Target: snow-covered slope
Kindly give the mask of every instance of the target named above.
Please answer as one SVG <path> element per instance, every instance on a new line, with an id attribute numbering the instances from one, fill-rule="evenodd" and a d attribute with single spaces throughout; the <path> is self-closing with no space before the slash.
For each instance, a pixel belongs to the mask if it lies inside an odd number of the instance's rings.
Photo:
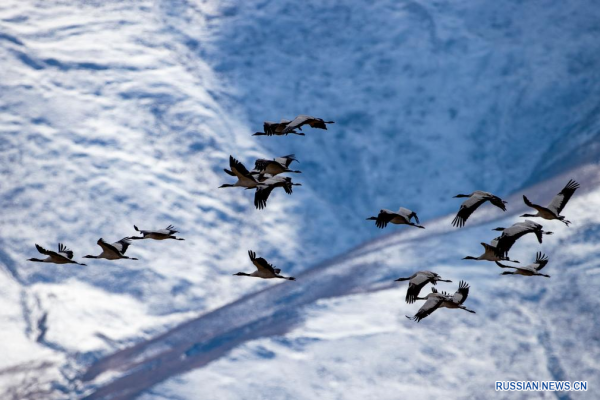
<path id="1" fill-rule="evenodd" d="M 0 292 L 1 326 L 0 395 L 7 398 L 72 397 L 95 388 L 78 383 L 82 371 L 107 355 L 150 338 L 274 283 L 230 278 L 230 274 L 249 267 L 246 252 L 250 247 L 294 275 L 381 232 L 363 219 L 383 207 L 409 206 L 427 221 L 458 207 L 451 195 L 482 188 L 503 194 L 598 158 L 599 46 L 596 24 L 600 10 L 590 2 L 541 1 L 493 3 L 485 2 L 309 1 L 216 2 L 175 0 L 50 2 L 9 0 L 0 3 Z M 232 179 L 221 172 L 230 153 L 244 161 L 296 152 L 304 173 L 296 178 L 304 184 L 290 197 L 276 193 L 265 211 L 253 209 L 249 192 L 215 188 Z M 85 254 L 98 254 L 97 238 L 115 240 L 134 234 L 133 223 L 143 228 L 163 227 L 171 223 L 179 227 L 186 242 L 136 242 L 128 251 L 141 261 L 102 262 L 90 259 L 87 267 L 42 265 L 23 261 L 37 255 L 33 243 L 52 248 L 61 240 L 74 250 L 78 260 Z M 298 114 L 309 113 L 337 121 L 328 131 L 307 130 L 307 137 L 280 138 L 250 137 L 265 121 Z M 330 296 L 346 289 L 327 286 L 314 299 Z"/>
<path id="2" fill-rule="evenodd" d="M 168 333 L 115 354 L 92 366 L 83 376 L 85 399 L 129 399 L 144 390 L 141 400 L 192 399 L 203 393 L 221 399 L 250 398 L 330 399 L 341 398 L 436 398 L 449 392 L 461 398 L 485 398 L 491 396 L 494 380 L 586 380 L 589 384 L 588 397 L 597 398 L 600 373 L 597 314 L 600 303 L 594 294 L 600 283 L 600 272 L 596 260 L 599 255 L 597 210 L 600 205 L 600 169 L 594 164 L 524 190 L 545 201 L 571 176 L 576 176 L 584 186 L 564 211 L 574 223 L 569 229 L 559 222 L 545 221 L 545 227 L 556 232 L 539 245 L 534 237 L 524 237 L 515 246 L 510 256 L 529 264 L 540 249 L 551 258 L 544 272 L 552 278 L 507 276 L 493 263 L 460 260 L 466 254 L 477 255 L 482 249 L 478 242 L 490 240 L 498 234 L 490 229 L 512 224 L 524 210 L 518 193 L 509 199 L 510 212 L 503 214 L 484 209 L 462 229 L 451 228 L 452 215 L 430 222 L 425 230 L 398 228 L 396 233 L 363 245 L 347 254 L 300 275 L 297 282 L 287 282 L 269 288 L 181 326 Z M 461 278 L 472 285 L 467 305 L 478 313 L 441 309 L 417 325 L 403 316 L 414 314 L 421 304 L 404 304 L 406 285 L 392 280 L 422 269 L 434 270 L 454 283 L 437 285 L 440 290 L 454 291 Z M 510 398 L 528 398 L 529 394 L 512 394 Z M 163 384 L 153 387 L 159 381 L 175 376 Z"/>
<path id="3" fill-rule="evenodd" d="M 5 294 L 1 299 L 3 334 L 1 367 L 17 372 L 31 365 L 66 357 L 75 362 L 90 362 L 99 356 L 159 332 L 176 323 L 236 299 L 256 287 L 245 280 L 232 287 L 229 275 L 246 262 L 249 247 L 282 260 L 295 255 L 300 245 L 291 209 L 300 195 L 290 197 L 275 193 L 265 213 L 254 210 L 251 193 L 215 188 L 233 179 L 222 172 L 231 153 L 247 162 L 254 157 L 273 156 L 252 141 L 245 126 L 218 102 L 226 90 L 206 65 L 161 18 L 162 12 L 155 2 L 52 3 L 11 1 L 0 4 L 0 57 L 2 61 L 0 97 L 0 249 L 0 267 Z M 186 242 L 135 242 L 128 254 L 141 260 L 109 262 L 88 259 L 87 267 L 48 265 L 26 262 L 26 258 L 39 257 L 33 243 L 54 249 L 59 240 L 74 250 L 78 261 L 86 254 L 99 254 L 98 237 L 112 242 L 134 234 L 133 224 L 148 229 L 177 225 Z M 196 12 L 187 33 L 201 40 L 204 12 Z M 9 380 L 13 386 L 25 385 L 13 375 Z"/>
<path id="4" fill-rule="evenodd" d="M 316 139 L 261 140 L 271 151 L 294 151 L 301 155 L 307 179 L 344 222 L 344 231 L 336 231 L 329 243 L 357 244 L 377 231 L 365 229 L 359 216 L 403 204 L 425 218 L 438 217 L 456 208 L 451 196 L 483 187 L 502 196 L 588 161 L 598 162 L 598 108 L 600 104 L 600 42 L 597 31 L 600 9 L 594 1 L 565 2 L 560 0 L 506 1 L 352 1 L 328 0 L 243 2 L 230 0 L 210 26 L 216 43 L 207 50 L 207 62 L 236 88 L 236 98 L 247 113 L 250 124 L 257 128 L 264 119 L 290 118 L 300 111 L 336 120 L 333 132 L 309 131 Z M 311 224 L 312 229 L 327 229 L 322 224 Z M 304 204 L 309 214 L 311 205 Z"/>

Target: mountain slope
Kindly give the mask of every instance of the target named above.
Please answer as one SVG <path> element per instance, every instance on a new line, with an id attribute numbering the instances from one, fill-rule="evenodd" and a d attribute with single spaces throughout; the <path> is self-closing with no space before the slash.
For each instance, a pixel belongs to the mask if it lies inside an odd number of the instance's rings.
<path id="1" fill-rule="evenodd" d="M 414 209 L 427 221 L 458 207 L 451 195 L 481 188 L 505 194 L 596 158 L 599 56 L 594 2 L 533 1 L 525 3 L 422 2 L 308 1 L 302 6 L 287 1 L 211 2 L 197 0 L 28 2 L 11 0 L 0 3 L 0 209 L 0 278 L 2 285 L 0 324 L 6 327 L 0 347 L 0 394 L 7 398 L 74 397 L 90 388 L 77 386 L 83 369 L 108 355 L 147 340 L 274 283 L 231 279 L 230 274 L 249 266 L 246 252 L 250 248 L 295 275 L 382 232 L 364 223 L 364 218 L 381 208 L 403 205 Z M 297 153 L 303 186 L 290 197 L 276 192 L 266 211 L 253 209 L 251 192 L 215 188 L 231 179 L 222 172 L 231 153 L 245 162 L 289 153 Z M 99 253 L 98 237 L 113 241 L 134 234 L 133 223 L 144 229 L 160 228 L 172 223 L 179 228 L 186 242 L 137 242 L 128 251 L 141 261 L 89 261 L 86 268 L 28 263 L 25 259 L 36 256 L 35 243 L 53 249 L 60 240 L 73 249 L 76 258 Z M 309 113 L 337 121 L 328 131 L 306 129 L 307 137 L 257 138 L 249 136 L 266 121 L 301 113 Z M 327 287 L 322 295 L 341 289 Z"/>
<path id="2" fill-rule="evenodd" d="M 350 391 L 355 395 L 371 393 L 377 381 L 375 397 L 395 398 L 397 389 L 408 395 L 429 399 L 454 389 L 463 398 L 486 396 L 495 380 L 587 380 L 591 389 L 597 386 L 600 366 L 597 361 L 597 322 L 593 317 L 598 301 L 589 297 L 589 290 L 600 284 L 594 259 L 598 256 L 598 220 L 595 211 L 600 203 L 598 166 L 592 165 L 526 189 L 541 200 L 548 200 L 569 176 L 576 176 L 586 189 L 580 190 L 564 212 L 576 223 L 569 229 L 557 221 L 544 223 L 556 232 L 540 246 L 533 237 L 524 237 L 510 254 L 524 263 L 531 263 L 536 251 L 541 250 L 551 257 L 546 271 L 552 278 L 499 277 L 501 270 L 492 263 L 460 261 L 465 254 L 479 254 L 479 240 L 491 240 L 495 235 L 491 227 L 509 226 L 524 209 L 518 194 L 509 199 L 509 213 L 503 214 L 489 208 L 459 231 L 450 226 L 451 216 L 431 222 L 424 231 L 398 228 L 396 233 L 366 244 L 343 256 L 314 268 L 298 277 L 298 282 L 285 282 L 239 300 L 221 309 L 180 326 L 168 333 L 115 354 L 93 365 L 81 378 L 95 389 L 86 389 L 86 399 L 127 399 L 146 389 L 143 399 L 177 398 L 182 399 L 195 398 L 200 388 L 216 398 L 233 398 L 247 392 L 251 398 L 265 398 L 277 393 L 277 398 L 337 398 Z M 457 310 L 440 310 L 419 324 L 406 320 L 403 314 L 412 315 L 420 306 L 403 303 L 406 286 L 392 280 L 421 269 L 430 269 L 455 282 L 440 286 L 440 290 L 453 291 L 461 278 L 473 286 L 467 305 L 477 311 L 476 316 Z M 194 370 L 151 389 L 157 382 L 190 370 Z M 437 381 L 436 388 L 425 388 L 421 383 L 433 379 Z M 578 329 L 577 341 L 573 342 L 572 327 Z M 257 383 L 251 376 L 260 376 L 266 384 Z M 469 377 L 463 382 L 461 374 Z"/>

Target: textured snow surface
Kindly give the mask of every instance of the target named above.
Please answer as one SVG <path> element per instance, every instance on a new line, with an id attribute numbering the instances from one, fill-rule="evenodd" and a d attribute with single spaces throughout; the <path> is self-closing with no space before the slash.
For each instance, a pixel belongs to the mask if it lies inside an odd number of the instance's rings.
<path id="1" fill-rule="evenodd" d="M 600 43 L 597 23 L 600 11 L 595 1 L 451 1 L 222 1 L 79 1 L 9 0 L 0 2 L 0 348 L 0 398 L 77 398 L 123 376 L 102 362 L 107 355 L 177 329 L 180 324 L 278 283 L 230 277 L 233 272 L 251 270 L 246 251 L 251 248 L 292 276 L 308 270 L 315 281 L 321 267 L 341 280 L 324 286 L 310 298 L 283 298 L 301 310 L 282 320 L 275 339 L 240 336 L 240 346 L 216 362 L 157 387 L 156 396 L 188 398 L 198 383 L 213 387 L 224 399 L 246 389 L 260 397 L 277 397 L 267 390 L 295 390 L 280 397 L 345 396 L 352 380 L 358 398 L 376 387 L 378 374 L 403 375 L 391 365 L 415 371 L 411 362 L 396 363 L 382 357 L 380 366 L 361 372 L 367 345 L 388 353 L 401 357 L 413 356 L 428 366 L 416 373 L 423 378 L 436 367 L 414 331 L 449 327 L 452 338 L 472 323 L 480 329 L 482 351 L 444 344 L 460 361 L 480 353 L 489 359 L 494 342 L 483 334 L 504 325 L 450 310 L 435 315 L 443 324 L 406 325 L 401 294 L 383 288 L 372 296 L 357 289 L 365 275 L 376 286 L 417 265 L 429 268 L 426 256 L 435 254 L 442 270 L 465 254 L 479 255 L 481 241 L 494 237 L 469 230 L 446 247 L 432 232 L 412 232 L 392 227 L 385 232 L 401 231 L 344 254 L 348 249 L 383 233 L 363 219 L 383 208 L 409 207 L 425 221 L 445 216 L 461 203 L 451 196 L 483 188 L 503 196 L 542 181 L 529 198 L 550 198 L 565 182 L 543 180 L 599 158 Z M 577 380 L 597 371 L 597 339 L 591 305 L 577 292 L 568 306 L 549 302 L 550 291 L 543 286 L 526 301 L 550 307 L 557 318 L 550 322 L 515 299 L 514 306 L 524 330 L 535 327 L 531 346 L 561 368 Z M 215 188 L 233 179 L 222 172 L 230 153 L 248 165 L 256 158 L 277 156 L 296 152 L 303 174 L 293 177 L 303 184 L 290 196 L 275 192 L 265 211 L 254 210 L 251 191 Z M 85 260 L 87 267 L 30 263 L 25 259 L 38 256 L 34 243 L 53 250 L 60 241 L 74 250 L 77 261 L 87 254 L 99 255 L 98 238 L 114 241 L 135 234 L 133 223 L 144 230 L 176 225 L 184 242 L 136 241 L 127 252 L 140 261 Z M 592 211 L 579 199 L 566 209 L 571 221 L 590 220 L 568 231 L 581 234 L 559 253 L 570 269 L 586 271 L 572 278 L 596 283 L 597 267 L 588 264 L 598 249 Z M 327 131 L 306 129 L 306 137 L 267 138 L 249 136 L 267 121 L 304 113 L 337 121 Z M 279 389 L 238 386 L 257 369 L 276 364 L 293 370 L 292 377 L 272 376 Z M 333 268 L 331 262 L 312 268 L 317 262 L 339 255 L 373 267 L 384 260 L 387 267 L 376 273 Z M 466 276 L 481 293 L 506 295 L 505 288 L 474 273 Z M 335 376 L 331 359 L 357 345 L 346 375 Z M 389 379 L 375 397 L 419 388 L 409 381 Z M 137 356 L 139 363 L 172 346 L 161 342 Z M 551 330 L 575 325 L 582 324 L 583 344 L 571 330 L 554 337 Z M 517 370 L 545 371 L 533 353 Z M 426 250 L 409 248 L 403 241 L 423 236 Z M 385 254 L 370 250 L 365 259 L 357 258 L 372 245 L 391 249 Z M 575 346 L 573 351 L 547 349 L 557 341 Z M 488 205 L 483 220 L 472 218 L 473 225 L 500 214 Z M 481 294 L 473 295 L 474 308 L 488 307 Z M 509 362 L 501 357 L 495 370 L 507 374 Z M 463 380 L 446 371 L 440 387 L 449 390 L 447 379 Z M 333 376 L 317 383 L 320 365 Z M 98 376 L 82 381 L 81 377 L 95 365 Z M 478 380 L 467 393 L 484 393 Z M 220 320 L 224 333 L 237 322 Z M 187 363 L 163 377 L 188 371 Z M 551 285 L 567 285 L 552 274 Z M 237 384 L 227 384 L 226 376 L 237 376 Z M 546 251 L 559 258 L 554 246 Z M 522 254 L 530 262 L 534 251 Z M 401 251 L 402 264 L 393 264 Z"/>
<path id="2" fill-rule="evenodd" d="M 491 229 L 518 221 L 521 210 L 475 225 L 471 223 L 457 232 L 450 227 L 451 216 L 432 222 L 423 233 L 391 235 L 388 243 L 374 242 L 323 268 L 320 274 L 329 285 L 354 285 L 350 277 L 360 275 L 362 283 L 344 297 L 326 298 L 300 305 L 300 310 L 283 312 L 277 304 L 281 291 L 272 297 L 274 313 L 284 314 L 286 334 L 249 340 L 203 368 L 175 377 L 137 397 L 142 400 L 193 399 L 203 395 L 221 399 L 237 399 L 242 392 L 247 399 L 329 399 L 352 398 L 392 399 L 403 398 L 435 399 L 451 394 L 456 398 L 531 398 L 532 393 L 494 393 L 495 380 L 587 380 L 589 386 L 588 393 L 538 393 L 537 398 L 596 398 L 599 394 L 600 350 L 597 331 L 597 311 L 600 303 L 594 294 L 600 283 L 597 209 L 600 205 L 600 190 L 578 195 L 565 211 L 577 223 L 568 229 L 559 222 L 545 221 L 545 227 L 556 232 L 539 245 L 534 237 L 524 237 L 514 247 L 510 255 L 527 264 L 534 260 L 536 251 L 543 251 L 551 258 L 544 270 L 551 278 L 498 275 L 504 270 L 489 262 L 462 261 L 461 257 L 468 254 L 478 255 L 481 248 L 477 242 L 495 237 Z M 391 281 L 423 268 L 435 271 L 453 283 L 438 283 L 438 289 L 455 292 L 459 280 L 464 279 L 472 285 L 466 305 L 478 313 L 471 314 L 458 310 L 439 309 L 418 324 L 404 318 L 414 314 L 422 303 L 409 305 L 404 302 L 407 284 Z M 594 165 L 593 179 L 586 183 L 596 186 L 600 183 L 599 171 Z M 314 280 L 303 289 L 307 292 L 316 284 Z M 337 272 L 338 276 L 332 279 L 326 275 Z M 308 277 L 300 275 L 298 284 Z M 311 278 L 319 279 L 316 271 Z"/>

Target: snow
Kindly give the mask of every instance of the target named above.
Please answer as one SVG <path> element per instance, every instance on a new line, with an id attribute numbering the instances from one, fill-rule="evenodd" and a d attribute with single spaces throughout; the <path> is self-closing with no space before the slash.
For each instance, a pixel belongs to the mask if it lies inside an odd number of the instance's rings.
<path id="1" fill-rule="evenodd" d="M 223 375 L 238 373 L 228 354 L 228 341 L 211 333 L 233 331 L 232 352 L 256 365 L 255 351 L 265 368 L 283 358 L 300 397 L 341 397 L 349 390 L 363 397 L 415 392 L 419 385 L 391 378 L 376 389 L 377 376 L 397 374 L 385 352 L 364 353 L 363 346 L 385 349 L 398 358 L 410 355 L 393 340 L 422 328 L 406 326 L 399 289 L 387 282 L 418 267 L 471 280 L 475 290 L 540 302 L 562 318 L 546 322 L 515 300 L 512 320 L 537 327 L 534 344 L 519 339 L 509 348 L 520 372 L 545 374 L 538 362 L 557 359 L 585 375 L 598 370 L 588 349 L 562 328 L 575 323 L 589 343 L 597 343 L 593 313 L 580 294 L 564 310 L 548 300 L 563 288 L 553 269 L 565 264 L 581 289 L 595 282 L 597 179 L 591 177 L 566 210 L 570 220 L 587 222 L 568 231 L 558 222 L 545 223 L 558 233 L 539 247 L 532 236 L 521 240 L 514 256 L 531 261 L 530 245 L 550 253 L 550 283 L 512 280 L 510 290 L 487 280 L 497 272 L 494 265 L 462 262 L 463 255 L 479 255 L 481 242 L 496 236 L 489 229 L 514 223 L 523 189 L 531 199 L 548 200 L 571 175 L 549 180 L 570 170 L 578 180 L 595 176 L 598 158 L 599 9 L 593 1 L 567 2 L 544 0 L 499 3 L 462 1 L 303 1 L 217 2 L 196 0 L 72 1 L 11 0 L 0 3 L 0 254 L 0 352 L 0 398 L 76 398 L 119 382 L 131 365 L 173 355 L 173 370 L 162 375 L 167 382 L 153 390 L 156 396 L 185 398 L 199 381 L 215 388 L 226 399 L 249 389 Z M 254 210 L 251 191 L 216 188 L 232 179 L 223 172 L 230 154 L 246 163 L 291 153 L 297 154 L 303 174 L 293 177 L 304 185 L 291 196 L 275 192 L 266 210 Z M 138 241 L 127 252 L 140 261 L 85 260 L 87 267 L 49 265 L 24 261 L 37 255 L 34 243 L 53 249 L 61 241 L 74 250 L 76 259 L 99 253 L 98 238 L 114 241 L 134 234 L 133 225 L 150 230 L 175 224 L 185 242 Z M 458 239 L 449 223 L 460 202 L 455 193 L 486 189 L 506 198 L 512 192 L 507 215 L 487 205 L 471 218 Z M 291 117 L 306 113 L 337 121 L 325 131 L 306 128 L 307 137 L 252 137 L 265 121 Z M 234 278 L 230 274 L 252 268 L 246 253 L 251 248 L 287 273 L 314 282 L 310 287 Z M 384 232 L 363 220 L 381 209 L 401 206 L 416 210 L 427 227 L 426 231 L 390 227 Z M 495 342 L 483 340 L 481 347 L 456 350 L 472 374 L 488 370 Z M 220 356 L 199 370 L 201 354 L 181 357 L 179 344 L 194 346 L 195 335 L 211 337 Z M 284 311 L 275 333 L 259 324 L 277 310 L 252 315 L 260 306 L 254 296 L 274 296 L 275 309 Z M 468 332 L 471 316 L 446 310 L 435 317 L 447 326 L 459 319 L 449 335 Z M 163 334 L 171 337 L 185 321 L 210 328 L 167 343 L 151 341 Z M 456 376 L 443 367 L 441 385 L 425 395 L 434 397 L 456 387 Z M 417 337 L 407 342 L 426 366 L 434 361 Z M 346 347 L 361 350 L 344 371 L 335 374 Z M 520 345 L 536 352 L 531 360 L 515 358 Z M 236 324 L 259 322 L 256 338 Z M 473 307 L 490 312 L 482 296 L 472 294 Z M 505 324 L 484 320 L 480 334 Z M 483 384 L 475 379 L 464 393 L 479 393 Z M 500 359 L 496 372 L 508 374 L 508 363 Z M 99 373 L 91 380 L 81 378 L 96 366 Z M 137 344 L 141 349 L 129 358 L 122 354 Z M 311 359 L 324 369 L 303 369 Z M 360 363 L 374 368 L 361 377 Z M 277 395 L 254 388 L 257 397 Z M 111 359 L 120 364 L 116 371 L 106 365 Z M 489 358 L 478 361 L 471 355 L 480 353 Z M 322 371 L 328 378 L 314 386 Z M 555 376 L 567 373 L 550 366 Z"/>

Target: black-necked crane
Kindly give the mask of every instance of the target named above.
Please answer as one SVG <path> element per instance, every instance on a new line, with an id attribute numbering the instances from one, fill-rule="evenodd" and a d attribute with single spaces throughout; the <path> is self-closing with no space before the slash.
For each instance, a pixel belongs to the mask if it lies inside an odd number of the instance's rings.
<path id="1" fill-rule="evenodd" d="M 408 318 L 418 322 L 430 315 L 439 308 L 461 309 L 472 313 L 476 312 L 467 308 L 463 304 L 467 298 L 469 293 L 469 286 L 465 281 L 460 281 L 458 290 L 451 296 L 447 293 L 438 293 L 435 287 L 432 287 L 432 292 L 423 298 L 417 298 L 417 300 L 426 300 L 425 304 L 423 305 L 413 317 L 405 316 Z"/>
<path id="2" fill-rule="evenodd" d="M 136 258 L 125 256 L 125 252 L 126 252 L 131 243 L 131 242 L 128 238 L 124 238 L 118 241 L 110 244 L 101 238 L 96 242 L 102 248 L 102 252 L 99 256 L 87 255 L 83 258 L 103 259 L 112 260 L 122 259 L 139 260 Z"/>
<path id="3" fill-rule="evenodd" d="M 377 217 L 370 217 L 366 220 L 375 220 L 377 227 L 382 229 L 386 227 L 388 223 L 399 224 L 404 224 L 412 226 L 423 229 L 426 227 L 417 224 L 421 223 L 420 222 L 416 213 L 406 208 L 400 207 L 398 211 L 394 212 L 386 209 L 381 209 Z M 412 217 L 416 220 L 416 224 L 411 222 Z"/>
<path id="4" fill-rule="evenodd" d="M 463 194 L 459 194 L 453 197 L 456 198 L 469 198 L 462 203 L 458 212 L 452 223 L 453 226 L 458 227 L 463 227 L 471 214 L 480 206 L 487 201 L 504 211 L 506 211 L 505 205 L 507 202 L 489 192 L 479 191 L 475 191 L 469 195 Z"/>
<path id="5" fill-rule="evenodd" d="M 272 160 L 262 159 L 256 160 L 254 170 L 256 172 L 261 176 L 267 174 L 273 176 L 283 173 L 302 173 L 298 170 L 292 170 L 289 168 L 290 164 L 294 161 L 298 161 L 293 154 L 275 158 Z"/>
<path id="6" fill-rule="evenodd" d="M 175 234 L 178 232 L 173 225 L 169 225 L 166 229 L 152 230 L 141 230 L 134 224 L 134 229 L 143 235 L 139 237 L 132 236 L 127 239 L 136 240 L 148 239 L 159 240 L 171 239 L 176 240 L 184 240 L 186 239 L 176 237 Z"/>
<path id="7" fill-rule="evenodd" d="M 513 275 L 536 276 L 542 276 L 550 278 L 550 275 L 543 274 L 538 271 L 542 270 L 545 267 L 549 260 L 547 256 L 541 252 L 537 252 L 535 262 L 531 264 L 521 267 L 508 266 L 496 261 L 497 265 L 502 268 L 511 268 L 516 270 L 514 271 L 506 271 L 500 274 L 502 275 Z"/>
<path id="8" fill-rule="evenodd" d="M 257 270 L 250 274 L 242 272 L 239 272 L 232 275 L 237 276 L 247 276 L 260 278 L 265 279 L 269 279 L 276 278 L 294 281 L 297 280 L 293 277 L 286 277 L 278 274 L 282 271 L 280 269 L 276 268 L 271 264 L 261 257 L 257 258 L 255 252 L 250 249 L 248 253 L 250 259 L 257 269 Z"/>
<path id="9" fill-rule="evenodd" d="M 292 133 L 296 129 L 303 130 L 300 128 L 304 125 L 308 125 L 313 128 L 323 129 L 327 130 L 326 124 L 333 124 L 333 121 L 324 121 L 323 119 L 310 116 L 306 115 L 298 115 L 294 120 L 287 124 L 283 130 L 283 134 Z M 304 133 L 296 133 L 300 135 L 304 135 Z"/>
<path id="10" fill-rule="evenodd" d="M 406 302 L 410 304 L 415 302 L 421 290 L 426 284 L 430 283 L 435 286 L 439 282 L 453 282 L 450 280 L 446 280 L 442 279 L 440 275 L 436 273 L 429 271 L 419 271 L 406 278 L 399 278 L 394 281 L 404 281 L 409 280 L 409 285 L 406 296 Z"/>
<path id="11" fill-rule="evenodd" d="M 255 175 L 252 175 L 243 164 L 231 156 L 230 155 L 229 161 L 231 170 L 225 169 L 223 170 L 229 175 L 237 177 L 238 181 L 233 184 L 223 184 L 218 188 L 237 187 L 241 187 L 249 189 L 254 188 L 259 184 L 258 180 Z"/>
<path id="12" fill-rule="evenodd" d="M 467 256 L 462 259 L 467 260 L 475 260 L 482 261 L 480 260 L 489 261 L 507 261 L 516 263 L 520 262 L 516 260 L 512 260 L 507 257 L 499 257 L 496 253 L 496 248 L 499 238 L 495 238 L 488 244 L 483 242 L 479 243 L 484 247 L 484 253 L 478 257 Z"/>
<path id="13" fill-rule="evenodd" d="M 257 132 L 252 135 L 255 136 L 281 136 L 289 134 L 295 134 L 303 136 L 305 133 L 299 133 L 292 129 L 286 132 L 284 132 L 285 129 L 291 121 L 290 120 L 282 119 L 279 123 L 275 122 L 267 121 L 264 122 L 263 127 L 264 132 Z"/>
<path id="14" fill-rule="evenodd" d="M 75 262 L 77 261 L 72 260 L 73 256 L 73 251 L 69 249 L 63 244 L 59 242 L 58 247 L 58 252 L 48 250 L 36 244 L 35 245 L 39 253 L 49 256 L 44 259 L 31 258 L 27 261 L 61 264 L 75 264 L 85 266 L 86 264 Z"/>
<path id="15" fill-rule="evenodd" d="M 553 199 L 547 207 L 540 206 L 529 201 L 529 199 L 523 194 L 523 199 L 526 205 L 537 210 L 537 214 L 524 214 L 520 217 L 538 217 L 550 220 L 559 220 L 568 226 L 571 222 L 565 219 L 565 217 L 560 215 L 565 206 L 576 190 L 580 187 L 578 183 L 571 179 L 563 189 Z"/>
<path id="16" fill-rule="evenodd" d="M 290 177 L 273 176 L 269 178 L 262 182 L 258 183 L 256 190 L 254 201 L 254 204 L 257 209 L 262 209 L 266 207 L 267 201 L 269 196 L 273 190 L 278 187 L 282 187 L 287 194 L 291 195 L 293 191 L 293 186 L 301 186 L 301 183 L 293 183 Z"/>
<path id="17" fill-rule="evenodd" d="M 543 242 L 543 235 L 550 235 L 554 232 L 543 231 L 543 226 L 530 220 L 524 220 L 526 221 L 516 223 L 508 228 L 501 228 L 503 227 L 492 229 L 496 231 L 503 231 L 502 235 L 498 238 L 498 242 L 495 251 L 496 255 L 503 257 L 507 257 L 510 249 L 518 239 L 527 234 L 531 233 L 535 234 L 540 244 Z"/>

